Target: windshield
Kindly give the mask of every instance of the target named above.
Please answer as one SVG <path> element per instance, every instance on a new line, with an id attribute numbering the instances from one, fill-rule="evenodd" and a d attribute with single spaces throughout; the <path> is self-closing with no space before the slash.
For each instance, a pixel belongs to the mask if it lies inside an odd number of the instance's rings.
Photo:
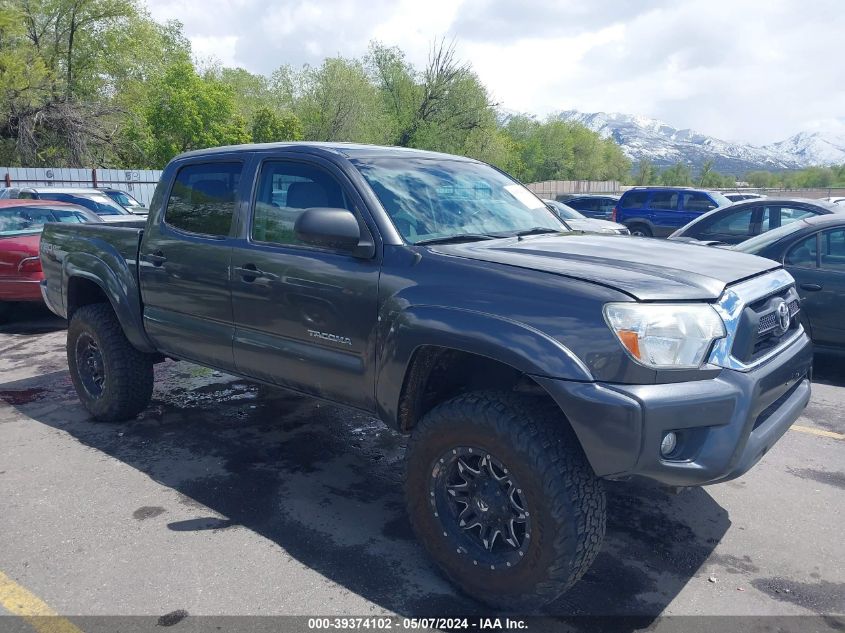
<path id="1" fill-rule="evenodd" d="M 586 217 L 576 210 L 561 202 L 550 200 L 544 200 L 545 203 L 553 207 L 558 216 L 565 220 L 570 219 L 583 219 Z"/>
<path id="2" fill-rule="evenodd" d="M 131 196 L 125 192 L 121 191 L 111 191 L 107 194 L 122 206 L 135 208 L 136 207 L 142 207 L 142 205 L 135 199 Z"/>
<path id="3" fill-rule="evenodd" d="M 709 194 L 714 201 L 720 208 L 726 206 L 732 205 L 733 201 L 722 194 L 717 192 L 709 192 Z"/>
<path id="4" fill-rule="evenodd" d="M 44 208 L 27 206 L 17 207 L 0 209 L 0 236 L 7 236 L 39 233 L 46 222 L 81 223 L 86 221 L 85 215 L 72 209 Z"/>
<path id="5" fill-rule="evenodd" d="M 514 235 L 520 232 L 541 228 L 559 232 L 568 230 L 538 197 L 523 186 L 488 165 L 466 161 L 398 158 L 352 160 L 371 186 L 394 225 L 405 240 L 411 244 L 465 235 L 499 237 Z"/>
<path id="6" fill-rule="evenodd" d="M 39 194 L 39 199 L 54 200 L 74 203 L 89 209 L 100 215 L 125 215 L 129 213 L 128 211 L 116 203 L 106 195 L 101 193 L 94 193 L 82 195 L 78 194 L 60 193 L 44 192 Z"/>
<path id="7" fill-rule="evenodd" d="M 806 226 L 806 222 L 802 221 L 794 221 L 785 225 L 766 232 L 733 246 L 733 250 L 754 254 L 774 243 L 782 238 L 802 229 Z"/>

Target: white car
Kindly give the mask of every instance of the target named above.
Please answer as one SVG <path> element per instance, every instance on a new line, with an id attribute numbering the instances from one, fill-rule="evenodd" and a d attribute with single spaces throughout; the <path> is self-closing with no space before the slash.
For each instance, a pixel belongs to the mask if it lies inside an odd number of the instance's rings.
<path id="1" fill-rule="evenodd" d="M 834 196 L 822 198 L 820 199 L 828 202 L 845 206 L 845 196 L 839 195 L 841 196 Z"/>

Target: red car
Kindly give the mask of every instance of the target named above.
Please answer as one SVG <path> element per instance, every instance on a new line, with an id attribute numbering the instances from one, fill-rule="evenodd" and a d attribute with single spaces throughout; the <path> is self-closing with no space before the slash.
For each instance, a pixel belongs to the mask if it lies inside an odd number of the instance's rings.
<path id="1" fill-rule="evenodd" d="M 40 283 L 43 277 L 39 254 L 39 247 L 41 231 L 46 222 L 64 222 L 81 223 L 102 221 L 97 215 L 81 207 L 70 204 L 37 200 L 0 200 L 0 318 L 6 313 L 14 302 L 41 302 Z"/>

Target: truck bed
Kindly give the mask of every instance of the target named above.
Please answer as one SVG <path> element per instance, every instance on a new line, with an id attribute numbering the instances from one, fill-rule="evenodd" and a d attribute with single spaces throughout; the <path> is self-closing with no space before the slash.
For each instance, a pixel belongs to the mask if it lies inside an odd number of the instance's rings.
<path id="1" fill-rule="evenodd" d="M 45 300 L 57 313 L 67 316 L 67 300 L 63 287 L 63 279 L 67 273 L 76 268 L 88 271 L 98 270 L 116 277 L 115 282 L 125 288 L 140 301 L 138 281 L 138 257 L 140 241 L 143 235 L 145 223 L 144 219 L 118 223 L 100 224 L 72 224 L 50 223 L 46 224 L 41 237 L 40 254 L 45 277 L 42 290 Z"/>

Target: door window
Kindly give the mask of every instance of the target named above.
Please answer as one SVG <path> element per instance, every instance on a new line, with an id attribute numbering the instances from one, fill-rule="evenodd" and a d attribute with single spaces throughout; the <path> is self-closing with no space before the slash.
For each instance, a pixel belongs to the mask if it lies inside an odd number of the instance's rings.
<path id="1" fill-rule="evenodd" d="M 730 235 L 737 236 L 749 236 L 753 235 L 752 228 L 754 212 L 754 208 L 747 208 L 742 210 L 727 214 L 721 217 L 713 219 L 706 223 L 699 233 L 701 237 Z"/>
<path id="2" fill-rule="evenodd" d="M 682 201 L 682 206 L 683 210 L 693 212 L 705 212 L 716 208 L 718 206 L 706 195 L 699 192 L 689 192 L 683 194 Z"/>
<path id="3" fill-rule="evenodd" d="M 671 210 L 676 210 L 678 203 L 678 192 L 655 192 L 652 196 L 651 202 L 649 206 L 654 209 Z"/>
<path id="4" fill-rule="evenodd" d="M 300 163 L 277 161 L 268 161 L 262 165 L 251 225 L 251 237 L 254 241 L 286 245 L 295 244 L 300 245 L 304 244 L 295 235 L 294 226 L 297 219 L 305 209 L 317 207 L 343 208 L 352 211 L 352 206 L 339 183 L 325 171 L 313 166 Z"/>
<path id="5" fill-rule="evenodd" d="M 789 265 L 804 268 L 816 268 L 817 264 L 817 235 L 813 235 L 795 244 L 788 252 L 784 261 L 785 265 Z"/>
<path id="6" fill-rule="evenodd" d="M 620 207 L 628 209 L 635 209 L 644 207 L 648 196 L 648 192 L 632 192 L 624 195 L 620 202 Z"/>
<path id="7" fill-rule="evenodd" d="M 221 237 L 229 234 L 233 219 L 238 188 L 243 165 L 239 162 L 186 165 L 178 171 L 165 211 L 164 222 L 170 226 L 191 233 L 210 236 Z"/>
<path id="8" fill-rule="evenodd" d="M 845 272 L 845 229 L 836 229 L 822 233 L 822 243 L 821 268 L 828 270 L 832 270 Z"/>
<path id="9" fill-rule="evenodd" d="M 808 210 L 803 208 L 780 207 L 780 226 L 785 226 L 802 218 L 815 215 L 815 214 Z"/>

